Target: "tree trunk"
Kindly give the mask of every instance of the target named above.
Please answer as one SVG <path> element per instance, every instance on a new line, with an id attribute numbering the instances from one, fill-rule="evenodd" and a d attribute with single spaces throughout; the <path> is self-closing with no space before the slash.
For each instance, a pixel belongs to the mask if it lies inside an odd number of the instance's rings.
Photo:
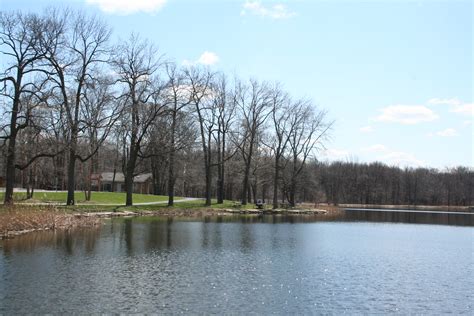
<path id="1" fill-rule="evenodd" d="M 173 206 L 174 204 L 174 155 L 174 150 L 173 148 L 170 152 L 169 156 L 169 160 L 168 179 L 168 206 Z"/>
<path id="2" fill-rule="evenodd" d="M 248 204 L 247 203 L 247 199 L 249 180 L 250 164 L 247 163 L 245 167 L 244 180 L 243 178 L 242 189 L 241 204 L 244 205 Z"/>
<path id="3" fill-rule="evenodd" d="M 131 167 L 127 166 L 125 179 L 126 197 L 126 206 L 132 206 L 133 204 L 133 170 Z"/>
<path id="4" fill-rule="evenodd" d="M 114 166 L 113 172 L 113 176 L 111 186 L 111 190 L 109 191 L 114 192 L 115 192 L 115 185 L 116 171 L 116 167 Z"/>
<path id="5" fill-rule="evenodd" d="M 6 183 L 4 201 L 4 205 L 11 205 L 14 203 L 13 198 L 13 192 L 15 181 L 15 158 L 16 160 L 15 152 L 17 132 L 17 123 L 18 109 L 20 100 L 20 96 L 17 87 L 15 87 L 16 91 L 15 96 L 13 102 L 11 118 L 10 123 L 10 135 L 8 141 L 6 165 L 6 178 L 5 176 Z M 18 79 L 17 85 L 21 85 L 21 78 L 18 74 L 19 81 Z"/>
<path id="6" fill-rule="evenodd" d="M 224 201 L 225 195 L 225 163 L 226 141 L 226 134 L 223 130 L 222 132 L 219 132 L 219 144 L 218 160 L 219 158 L 218 165 L 218 175 L 217 196 L 217 203 L 221 205 Z"/>
<path id="7" fill-rule="evenodd" d="M 211 173 L 211 169 L 209 164 L 206 164 L 206 175 L 205 179 L 206 183 L 205 185 L 206 189 L 205 196 L 206 200 L 205 202 L 205 206 L 210 206 L 211 204 L 211 185 L 212 178 Z"/>
<path id="8" fill-rule="evenodd" d="M 279 158 L 278 153 L 275 158 L 275 167 L 274 174 L 273 193 L 273 204 L 272 208 L 275 209 L 279 208 L 278 207 L 278 191 L 279 171 Z"/>
<path id="9" fill-rule="evenodd" d="M 86 182 L 86 192 L 85 197 L 86 201 L 90 201 L 91 199 L 92 183 L 93 165 L 93 157 L 91 157 L 90 160 L 89 165 Z"/>
<path id="10" fill-rule="evenodd" d="M 224 195 L 224 156 L 224 137 L 221 138 L 221 133 L 220 129 L 218 130 L 217 153 L 218 160 L 217 163 L 217 197 L 217 204 L 222 204 L 224 199 L 223 195 Z"/>
<path id="11" fill-rule="evenodd" d="M 262 189 L 262 199 L 263 203 L 266 203 L 267 199 L 267 184 L 263 184 Z"/>
<path id="12" fill-rule="evenodd" d="M 256 204 L 257 202 L 257 181 L 255 180 L 253 184 L 251 186 L 252 193 L 253 199 L 253 203 Z"/>
<path id="13" fill-rule="evenodd" d="M 4 205 L 13 205 L 13 192 L 15 180 L 15 152 L 16 136 L 16 132 L 10 134 L 10 138 L 8 142 L 7 156 L 6 167 L 6 183 L 4 201 Z M 12 124 L 10 125 L 16 126 L 16 115 L 13 123 L 13 114 L 12 117 Z"/>
<path id="14" fill-rule="evenodd" d="M 76 158 L 75 145 L 73 141 L 70 142 L 72 142 L 71 146 L 72 146 L 69 151 L 69 160 L 67 170 L 68 179 L 67 180 L 67 199 L 66 204 L 69 205 L 74 205 L 75 203 L 74 193 L 75 191 L 75 168 Z"/>
<path id="15" fill-rule="evenodd" d="M 158 168 L 156 161 L 154 160 L 159 158 L 154 157 L 156 158 L 152 158 L 151 169 L 152 169 L 152 173 L 153 179 L 152 177 L 153 183 L 153 194 L 156 195 L 161 195 L 161 180 L 159 166 Z"/>
<path id="16" fill-rule="evenodd" d="M 29 168 L 28 176 L 28 180 L 27 199 L 32 199 L 34 194 L 35 182 L 35 170 L 36 172 L 35 164 Z"/>
<path id="17" fill-rule="evenodd" d="M 291 207 L 295 207 L 295 195 L 296 187 L 294 183 L 292 183 L 290 187 L 289 198 L 289 203 Z"/>
<path id="18" fill-rule="evenodd" d="M 224 179 L 222 164 L 224 162 L 220 162 L 218 166 L 218 170 L 217 189 L 217 204 L 222 204 L 224 199 L 224 188 L 223 177 Z"/>
<path id="19" fill-rule="evenodd" d="M 174 204 L 174 193 L 175 177 L 174 173 L 175 153 L 175 139 L 176 123 L 177 115 L 176 110 L 173 113 L 172 119 L 171 130 L 170 148 L 169 157 L 168 180 L 168 206 L 173 206 Z M 176 105 L 175 104 L 175 109 L 176 109 Z"/>

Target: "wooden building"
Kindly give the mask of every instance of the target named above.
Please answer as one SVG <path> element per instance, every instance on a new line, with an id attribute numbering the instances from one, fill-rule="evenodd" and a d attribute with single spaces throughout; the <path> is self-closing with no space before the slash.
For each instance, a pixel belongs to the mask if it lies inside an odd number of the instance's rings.
<path id="1" fill-rule="evenodd" d="M 116 172 L 115 174 L 112 172 L 104 172 L 99 174 L 93 174 L 91 178 L 92 182 L 92 190 L 95 191 L 118 192 L 125 192 L 125 178 L 123 172 Z M 134 177 L 133 184 L 133 192 L 135 193 L 148 194 L 152 193 L 152 173 L 143 173 L 145 174 L 140 174 Z"/>

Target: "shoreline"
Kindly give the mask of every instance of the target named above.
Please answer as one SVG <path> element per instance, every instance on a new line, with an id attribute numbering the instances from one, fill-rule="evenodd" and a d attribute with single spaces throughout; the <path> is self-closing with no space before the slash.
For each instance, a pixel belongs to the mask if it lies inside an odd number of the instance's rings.
<path id="1" fill-rule="evenodd" d="M 66 210 L 57 207 L 57 205 L 16 205 L 8 209 L 0 211 L 0 240 L 13 238 L 17 236 L 32 232 L 52 230 L 60 229 L 65 230 L 82 227 L 92 227 L 102 225 L 102 219 L 121 217 L 160 216 L 167 217 L 189 217 L 196 218 L 212 216 L 227 216 L 247 214 L 262 215 L 324 215 L 334 211 L 319 209 L 298 208 L 289 210 L 285 209 L 274 210 L 264 209 L 215 208 L 207 207 L 185 208 L 174 207 L 172 208 L 162 208 L 155 210 L 140 210 L 130 211 L 126 210 L 118 211 L 92 211 L 72 209 Z"/>
<path id="2" fill-rule="evenodd" d="M 0 209 L 0 240 L 7 239 L 32 232 L 52 230 L 66 230 L 75 228 L 101 226 L 103 218 L 130 217 L 155 216 L 199 218 L 213 216 L 258 215 L 277 215 L 322 216 L 333 216 L 343 213 L 345 208 L 357 207 L 363 209 L 402 210 L 429 210 L 442 213 L 448 210 L 452 212 L 467 212 L 472 213 L 472 207 L 462 207 L 432 206 L 420 206 L 408 208 L 404 205 L 377 205 L 343 204 L 337 206 L 320 204 L 303 204 L 297 207 L 289 209 L 263 209 L 247 208 L 194 207 L 188 208 L 176 206 L 171 208 L 163 207 L 153 210 L 141 209 L 138 204 L 134 210 L 122 210 L 114 209 L 110 211 L 98 209 L 64 208 L 53 205 L 26 205 L 18 204 L 8 208 Z"/>

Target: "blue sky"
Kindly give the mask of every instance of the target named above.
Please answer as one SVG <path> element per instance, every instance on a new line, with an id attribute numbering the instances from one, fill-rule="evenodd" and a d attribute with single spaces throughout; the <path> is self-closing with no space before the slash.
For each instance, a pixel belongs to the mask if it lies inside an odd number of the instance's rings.
<path id="1" fill-rule="evenodd" d="M 473 131 L 473 1 L 411 1 L 407 0 L 355 1 L 258 1 L 100 0 L 46 1 L 0 0 L 1 9 L 40 10 L 49 5 L 67 5 L 93 12 L 103 17 L 113 29 L 115 38 L 127 38 L 131 32 L 137 32 L 155 42 L 167 57 L 179 63 L 202 63 L 232 75 L 282 82 L 287 90 L 295 97 L 310 97 L 336 121 L 326 152 L 319 153 L 319 158 L 333 160 L 381 161 L 389 164 L 415 166 L 419 165 L 440 168 L 457 165 L 474 166 Z"/>

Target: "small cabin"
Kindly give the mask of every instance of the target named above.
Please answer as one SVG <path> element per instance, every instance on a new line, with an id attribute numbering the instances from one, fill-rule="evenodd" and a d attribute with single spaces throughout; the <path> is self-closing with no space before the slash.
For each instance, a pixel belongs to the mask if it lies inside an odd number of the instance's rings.
<path id="1" fill-rule="evenodd" d="M 99 174 L 94 174 L 91 176 L 92 188 L 93 191 L 118 192 L 125 192 L 125 175 L 121 172 L 104 172 Z M 148 194 L 152 193 L 152 173 L 143 173 L 135 176 L 133 182 L 133 193 Z"/>

